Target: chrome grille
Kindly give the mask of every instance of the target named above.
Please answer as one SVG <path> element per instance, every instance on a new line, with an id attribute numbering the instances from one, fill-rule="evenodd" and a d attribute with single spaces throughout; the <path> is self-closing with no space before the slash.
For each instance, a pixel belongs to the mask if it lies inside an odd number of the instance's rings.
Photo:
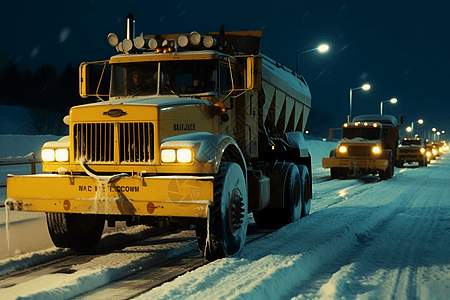
<path id="1" fill-rule="evenodd" d="M 114 162 L 114 132 L 115 128 L 113 123 L 83 123 L 81 124 L 75 124 L 73 137 L 74 137 L 75 160 L 78 161 L 84 157 L 89 162 Z"/>
<path id="2" fill-rule="evenodd" d="M 152 123 L 134 122 L 136 123 L 119 123 L 119 134 L 120 162 L 149 162 L 154 158 L 153 153 L 154 153 L 153 149 L 154 145 L 153 142 L 154 138 L 153 137 L 154 129 Z"/>
<path id="3" fill-rule="evenodd" d="M 399 153 L 406 154 L 421 154 L 420 149 L 421 148 L 414 148 L 410 147 L 412 148 L 398 148 Z"/>
<path id="4" fill-rule="evenodd" d="M 348 154 L 351 156 L 371 156 L 371 146 L 349 146 L 348 149 Z"/>
<path id="5" fill-rule="evenodd" d="M 154 128 L 152 123 L 146 122 L 132 122 L 128 123 L 118 123 L 117 127 L 112 123 L 89 123 L 75 124 L 73 133 L 74 149 L 75 151 L 74 156 L 76 161 L 80 160 L 84 157 L 88 162 L 101 163 L 114 163 L 116 155 L 120 163 L 140 163 L 149 162 L 154 159 Z M 118 148 L 114 147 L 116 135 L 117 129 Z"/>

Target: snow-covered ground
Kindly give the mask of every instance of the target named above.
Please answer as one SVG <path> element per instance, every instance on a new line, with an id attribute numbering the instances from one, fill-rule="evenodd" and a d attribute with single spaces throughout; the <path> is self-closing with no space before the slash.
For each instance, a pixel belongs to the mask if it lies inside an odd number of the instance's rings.
<path id="1" fill-rule="evenodd" d="M 396 170 L 394 179 L 381 181 L 371 176 L 358 179 L 329 180 L 329 171 L 321 168 L 321 158 L 327 156 L 336 143 L 310 140 L 308 144 L 313 160 L 313 199 L 310 215 L 275 232 L 247 245 L 239 255 L 219 260 L 199 268 L 138 297 L 138 299 L 379 299 L 447 299 L 450 294 L 450 184 L 450 161 L 445 154 L 425 168 L 408 167 Z M 0 289 L 1 299 L 15 299 L 21 297 L 32 299 L 67 299 L 119 277 L 124 271 L 138 266 L 155 254 L 151 248 L 143 245 L 130 247 L 129 251 L 114 252 L 106 257 L 77 266 L 77 271 L 71 274 L 55 274 L 42 276 L 21 284 Z M 53 248 L 47 232 L 43 215 L 14 212 L 9 252 L 7 248 L 4 213 L 0 215 L 0 241 L 0 275 L 38 262 L 65 255 L 68 250 Z M 164 255 L 175 255 L 196 248 L 193 240 L 168 246 Z M 114 236 L 114 231 L 104 234 L 104 241 Z M 129 235 L 139 231 L 140 227 L 128 229 Z M 32 220 L 17 222 L 18 218 L 32 218 Z M 25 145 L 21 149 L 31 149 L 31 145 Z M 16 155 L 26 155 L 28 150 Z"/>

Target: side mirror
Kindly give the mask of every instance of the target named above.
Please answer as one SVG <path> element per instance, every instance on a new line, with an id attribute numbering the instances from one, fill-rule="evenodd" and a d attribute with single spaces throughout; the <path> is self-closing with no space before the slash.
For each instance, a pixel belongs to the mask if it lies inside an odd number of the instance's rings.
<path id="1" fill-rule="evenodd" d="M 88 98 L 89 82 L 89 74 L 88 67 L 89 65 L 83 62 L 82 62 L 79 67 L 79 93 L 82 98 Z"/>
<path id="2" fill-rule="evenodd" d="M 259 91 L 262 87 L 262 60 L 261 56 L 251 56 L 247 58 L 246 83 L 246 89 L 249 90 Z"/>
<path id="3" fill-rule="evenodd" d="M 109 85 L 105 87 L 104 85 L 110 81 L 107 79 L 103 82 L 106 67 L 109 61 L 105 60 L 106 61 L 86 62 L 82 62 L 79 67 L 79 93 L 82 98 L 87 98 L 91 96 L 102 96 L 109 97 Z"/>

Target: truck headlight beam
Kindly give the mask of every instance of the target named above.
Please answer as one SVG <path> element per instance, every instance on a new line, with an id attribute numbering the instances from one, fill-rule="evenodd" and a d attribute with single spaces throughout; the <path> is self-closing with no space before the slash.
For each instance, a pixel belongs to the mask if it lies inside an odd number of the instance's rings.
<path id="1" fill-rule="evenodd" d="M 56 161 L 61 162 L 65 162 L 69 161 L 69 153 L 68 149 L 58 149 L 55 151 L 55 155 Z"/>
<path id="2" fill-rule="evenodd" d="M 163 163 L 172 163 L 176 161 L 176 153 L 174 149 L 165 149 L 161 150 L 161 159 Z"/>
<path id="3" fill-rule="evenodd" d="M 41 157 L 42 161 L 46 162 L 50 162 L 55 161 L 55 151 L 52 149 L 43 149 L 41 152 Z"/>
<path id="4" fill-rule="evenodd" d="M 381 151 L 380 147 L 376 146 L 375 145 L 372 149 L 372 152 L 375 154 L 379 154 Z"/>

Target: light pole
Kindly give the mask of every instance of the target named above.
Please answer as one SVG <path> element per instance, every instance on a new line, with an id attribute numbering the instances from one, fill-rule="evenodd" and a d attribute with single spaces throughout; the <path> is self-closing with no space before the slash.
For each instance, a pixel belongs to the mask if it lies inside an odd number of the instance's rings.
<path id="1" fill-rule="evenodd" d="M 412 137 L 414 137 L 414 122 L 415 121 L 411 122 L 411 126 L 406 128 L 407 132 L 412 132 Z M 416 122 L 421 125 L 424 123 L 423 119 L 418 119 Z M 424 138 L 426 138 L 425 135 Z"/>
<path id="2" fill-rule="evenodd" d="M 350 91 L 350 109 L 348 118 L 348 122 L 351 122 L 352 112 L 352 91 L 355 90 L 363 89 L 364 90 L 368 90 L 370 89 L 370 85 L 369 84 L 365 84 L 361 86 L 356 88 L 351 88 Z"/>
<path id="3" fill-rule="evenodd" d="M 392 99 L 384 101 L 381 101 L 380 104 L 380 115 L 384 114 L 383 113 L 383 103 L 385 103 L 389 102 L 395 104 L 393 103 L 397 103 L 397 99 L 396 98 L 392 98 Z"/>
<path id="4" fill-rule="evenodd" d="M 326 44 L 322 44 L 317 47 L 312 49 L 311 49 L 300 52 L 299 50 L 297 51 L 296 68 L 296 73 L 298 74 L 299 56 L 299 54 L 307 53 L 309 52 L 316 51 L 316 50 L 322 53 L 327 52 L 329 50 L 329 46 Z"/>

